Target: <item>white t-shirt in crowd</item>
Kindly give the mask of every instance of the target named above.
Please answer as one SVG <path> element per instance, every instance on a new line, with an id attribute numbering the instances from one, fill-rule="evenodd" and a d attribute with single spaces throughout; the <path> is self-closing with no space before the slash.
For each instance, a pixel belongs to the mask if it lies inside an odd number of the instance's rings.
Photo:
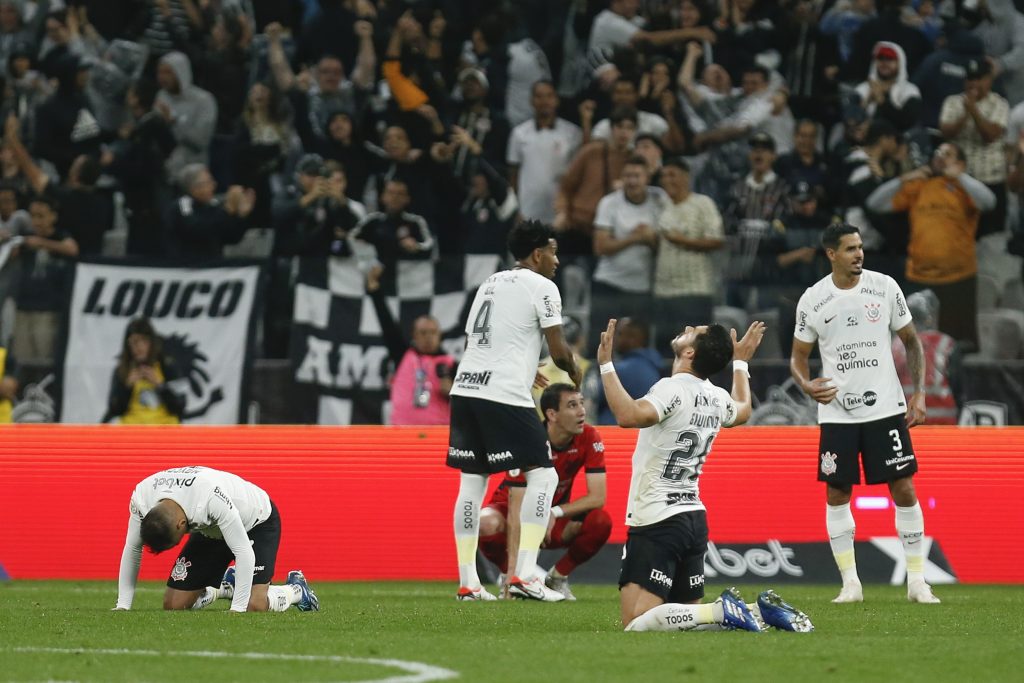
<path id="1" fill-rule="evenodd" d="M 671 203 L 662 188 L 649 186 L 643 203 L 634 203 L 626 197 L 624 190 L 618 190 L 603 197 L 598 204 L 594 225 L 595 230 L 610 230 L 614 239 L 623 239 L 641 224 L 646 224 L 653 230 L 657 231 L 661 213 Z M 600 257 L 592 279 L 627 292 L 642 293 L 651 291 L 654 257 L 653 248 L 647 244 L 634 244 L 614 254 Z"/>
<path id="2" fill-rule="evenodd" d="M 506 159 L 509 165 L 518 166 L 518 185 L 515 189 L 520 203 L 520 212 L 524 218 L 538 220 L 545 223 L 551 223 L 555 215 L 555 200 L 559 181 L 582 140 L 582 129 L 559 117 L 552 128 L 539 128 L 533 119 L 523 122 L 513 129 L 508 142 Z"/>

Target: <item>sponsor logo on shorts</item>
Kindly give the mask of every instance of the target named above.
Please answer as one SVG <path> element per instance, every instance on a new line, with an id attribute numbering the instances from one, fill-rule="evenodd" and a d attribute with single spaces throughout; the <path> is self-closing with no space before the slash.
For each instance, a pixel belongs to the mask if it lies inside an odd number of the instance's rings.
<path id="1" fill-rule="evenodd" d="M 465 371 L 458 374 L 455 379 L 455 383 L 464 386 L 469 385 L 473 387 L 478 387 L 487 386 L 492 376 L 492 371 L 473 372 Z"/>
<path id="2" fill-rule="evenodd" d="M 837 470 L 836 460 L 838 455 L 827 451 L 820 455 L 821 460 L 821 464 L 820 468 L 822 473 L 825 475 L 833 475 Z"/>
<path id="3" fill-rule="evenodd" d="M 910 453 L 904 454 L 900 453 L 895 457 L 885 460 L 885 465 L 890 466 L 897 465 L 896 469 L 900 470 L 909 465 L 909 462 L 915 460 L 914 454 Z"/>
<path id="4" fill-rule="evenodd" d="M 486 459 L 489 464 L 494 464 L 513 460 L 511 452 L 506 450 L 498 453 L 490 453 L 486 454 Z"/>
<path id="5" fill-rule="evenodd" d="M 700 575 L 689 576 L 689 587 L 694 588 L 699 586 L 703 586 L 705 582 L 705 578 L 704 574 L 698 574 Z"/>
<path id="6" fill-rule="evenodd" d="M 656 583 L 664 586 L 670 588 L 673 586 L 673 581 L 671 578 L 661 571 L 653 568 L 650 575 L 650 580 Z"/>
<path id="7" fill-rule="evenodd" d="M 448 452 L 448 457 L 454 459 L 475 459 L 475 453 L 471 450 L 465 450 L 449 447 Z"/>
<path id="8" fill-rule="evenodd" d="M 865 305 L 867 320 L 872 323 L 876 323 L 881 320 L 882 316 L 881 309 L 880 311 L 881 304 L 875 303 Z"/>
<path id="9" fill-rule="evenodd" d="M 853 410 L 865 406 L 873 406 L 877 401 L 877 394 L 872 391 L 866 391 L 863 395 L 848 393 L 844 394 L 842 399 L 844 408 L 848 410 Z"/>
<path id="10" fill-rule="evenodd" d="M 263 565 L 259 566 L 255 566 L 254 568 L 254 572 L 258 572 L 263 571 L 265 570 L 265 566 L 261 566 Z"/>
<path id="11" fill-rule="evenodd" d="M 192 486 L 196 479 L 194 476 L 189 478 L 179 477 L 159 477 L 153 480 L 153 489 L 180 487 L 181 488 Z"/>
<path id="12" fill-rule="evenodd" d="M 184 557 L 178 557 L 171 571 L 170 576 L 173 581 L 181 581 L 188 577 L 188 568 L 193 564 Z"/>

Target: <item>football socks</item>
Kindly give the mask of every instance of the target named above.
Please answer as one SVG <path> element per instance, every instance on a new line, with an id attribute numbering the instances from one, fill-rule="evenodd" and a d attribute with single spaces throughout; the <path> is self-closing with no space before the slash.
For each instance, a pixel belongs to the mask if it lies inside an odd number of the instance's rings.
<path id="1" fill-rule="evenodd" d="M 299 603 L 302 597 L 302 590 L 300 586 L 296 585 L 271 585 L 268 589 L 267 595 L 268 599 L 268 611 L 279 612 L 287 611 L 290 606 Z"/>
<path id="2" fill-rule="evenodd" d="M 692 630 L 701 625 L 721 623 L 724 619 L 723 607 L 718 603 L 698 604 L 694 605 L 674 603 L 665 603 L 649 610 L 635 619 L 626 626 L 625 631 L 685 631 Z"/>
<path id="3" fill-rule="evenodd" d="M 841 573 L 844 584 L 850 582 L 860 582 L 857 574 L 854 545 L 855 522 L 848 503 L 840 506 L 827 505 L 826 524 L 832 551 L 837 565 Z"/>
<path id="4" fill-rule="evenodd" d="M 916 581 L 923 581 L 924 543 L 924 527 L 923 514 L 919 503 L 915 502 L 912 506 L 905 507 L 895 506 L 895 526 L 906 555 L 907 577 L 908 583 Z"/>
<path id="5" fill-rule="evenodd" d="M 487 475 L 471 474 L 462 472 L 460 476 L 460 487 L 454 510 L 454 530 L 459 570 L 460 586 L 472 589 L 481 585 L 476 566 L 480 510 L 487 487 Z"/>
<path id="6" fill-rule="evenodd" d="M 601 549 L 610 535 L 612 528 L 612 521 L 608 512 L 603 509 L 596 509 L 588 512 L 582 523 L 579 533 L 570 543 L 567 553 L 556 563 L 555 568 L 561 578 L 568 576 L 576 567 L 590 559 Z"/>
<path id="7" fill-rule="evenodd" d="M 519 550 L 516 563 L 516 575 L 525 579 L 534 576 L 537 572 L 536 562 L 540 546 L 544 539 L 550 514 L 551 501 L 558 483 L 558 476 L 553 467 L 542 467 L 525 472 L 526 484 L 520 515 L 521 530 Z"/>

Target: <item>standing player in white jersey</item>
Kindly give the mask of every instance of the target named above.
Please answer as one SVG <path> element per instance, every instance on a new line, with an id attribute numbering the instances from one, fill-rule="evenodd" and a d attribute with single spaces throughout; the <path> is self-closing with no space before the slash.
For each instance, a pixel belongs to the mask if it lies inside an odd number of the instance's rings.
<path id="1" fill-rule="evenodd" d="M 859 454 L 867 484 L 887 483 L 895 508 L 895 525 L 906 555 L 908 598 L 911 602 L 939 603 L 924 579 L 924 521 L 911 476 L 919 469 L 907 428 L 926 421 L 924 352 L 900 287 L 890 276 L 863 269 L 864 251 L 859 229 L 848 224 L 834 224 L 824 230 L 821 240 L 833 272 L 806 290 L 799 302 L 790 366 L 795 381 L 817 402 L 820 433 L 818 480 L 826 483 L 826 524 L 831 547 L 844 583 L 833 603 L 863 602 L 863 592 L 856 568 L 854 549 L 855 522 L 850 507 L 853 484 L 860 484 Z M 915 389 L 908 406 L 891 352 L 892 332 L 898 334 L 906 347 L 908 366 Z M 808 359 L 815 343 L 819 346 L 824 376 L 811 380 Z"/>
<path id="2" fill-rule="evenodd" d="M 523 471 L 526 481 L 521 510 L 519 551 L 516 563 L 517 575 L 509 578 L 510 596 L 554 602 L 565 597 L 544 585 L 544 573 L 535 563 L 547 529 L 552 498 L 558 483 L 545 430 L 538 418 L 531 394 L 544 337 L 553 360 L 579 387 L 582 375 L 562 332 L 561 298 L 552 279 L 558 266 L 557 245 L 552 228 L 537 221 L 525 221 L 513 227 L 508 236 L 508 247 L 517 263 L 513 269 L 495 273 L 479 287 L 466 322 L 467 347 L 450 392 L 451 420 L 447 466 L 461 470 L 459 491 L 454 510 L 454 529 L 461 584 L 456 598 L 463 600 L 492 600 L 496 598 L 482 587 L 476 568 L 480 511 L 490 473 Z"/>
<path id="3" fill-rule="evenodd" d="M 156 473 L 139 482 L 132 494 L 127 535 L 121 559 L 116 609 L 128 610 L 132 606 L 143 546 L 156 554 L 177 546 L 186 533 L 190 534 L 171 571 L 163 604 L 165 610 L 201 609 L 220 597 L 232 599 L 230 611 L 286 611 L 292 604 L 302 611 L 318 611 L 319 602 L 300 571 L 290 571 L 285 586 L 271 586 L 281 530 L 279 513 L 266 491 L 234 474 L 200 466 L 172 468 Z M 224 573 L 233 558 L 236 565 Z"/>
<path id="4" fill-rule="evenodd" d="M 704 593 L 704 561 L 708 540 L 706 509 L 699 495 L 698 478 L 720 428 L 744 424 L 752 412 L 747 363 L 761 342 L 766 326 L 755 321 L 737 343 L 735 330 L 729 332 L 719 325 L 688 327 L 671 342 L 674 358 L 671 377 L 659 380 L 643 398 L 633 400 L 624 389 L 611 361 L 616 320 L 612 319 L 602 334 L 597 356 L 606 397 L 620 427 L 641 428 L 633 456 L 626 523 L 629 528 L 619 580 L 622 623 L 627 631 L 669 631 L 732 628 L 761 631 L 760 625 L 734 589 L 726 590 L 715 603 L 701 604 Z M 783 602 L 772 590 L 763 592 L 757 603 L 765 623 L 792 632 L 812 630 L 808 617 Z M 731 395 L 707 380 L 733 360 L 733 386 Z"/>

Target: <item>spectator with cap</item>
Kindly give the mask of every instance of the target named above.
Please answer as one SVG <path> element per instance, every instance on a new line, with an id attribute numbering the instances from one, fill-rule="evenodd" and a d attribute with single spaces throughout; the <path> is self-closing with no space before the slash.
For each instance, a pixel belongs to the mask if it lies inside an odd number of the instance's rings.
<path id="1" fill-rule="evenodd" d="M 99 155 L 102 132 L 85 95 L 85 90 L 89 77 L 88 66 L 77 57 L 65 54 L 56 64 L 57 90 L 37 108 L 35 118 L 35 154 L 52 162 L 61 178 L 66 176 L 74 159 L 82 154 Z"/>
<path id="2" fill-rule="evenodd" d="M 880 42 L 875 45 L 868 79 L 860 83 L 855 90 L 860 99 L 860 103 L 872 118 L 882 118 L 888 120 L 902 132 L 918 124 L 921 112 L 921 96 L 917 86 L 910 82 L 903 48 L 894 42 Z"/>
<path id="3" fill-rule="evenodd" d="M 906 24 L 902 14 L 906 0 L 876 0 L 876 16 L 864 22 L 853 36 L 853 48 L 842 80 L 856 83 L 866 78 L 871 78 L 870 74 L 875 50 L 878 43 L 882 41 L 901 46 L 901 54 L 906 56 L 904 67 L 907 72 L 913 72 L 932 48 L 928 40 L 921 31 Z"/>
<path id="4" fill-rule="evenodd" d="M 488 97 L 489 83 L 483 70 L 471 66 L 460 71 L 458 79 L 463 102 L 455 110 L 450 129 L 457 129 L 465 132 L 480 148 L 479 157 L 487 161 L 490 166 L 499 168 L 503 165 L 509 137 L 509 126 L 501 111 L 488 106 Z M 454 172 L 457 176 L 462 175 L 470 156 L 470 151 L 465 145 L 456 149 L 453 160 Z"/>
<path id="5" fill-rule="evenodd" d="M 208 168 L 203 163 L 185 165 L 179 175 L 179 185 L 183 193 L 165 211 L 165 223 L 170 244 L 170 253 L 192 264 L 223 258 L 223 246 L 240 242 L 250 225 L 248 218 L 255 204 L 255 192 L 237 185 L 229 187 L 223 199 L 219 199 L 215 195 L 217 185 Z"/>
<path id="6" fill-rule="evenodd" d="M 722 217 L 712 198 L 691 191 L 690 166 L 680 158 L 673 158 L 666 161 L 662 169 L 661 184 L 667 195 L 668 201 L 658 220 L 657 229 L 659 239 L 654 271 L 653 294 L 653 318 L 655 322 L 655 349 L 665 349 L 684 325 L 696 325 L 712 319 L 714 297 L 722 288 L 722 278 L 716 270 L 713 254 L 725 245 Z"/>
<path id="7" fill-rule="evenodd" d="M 778 157 L 774 170 L 794 189 L 801 182 L 811 188 L 821 206 L 829 209 L 837 198 L 835 180 L 830 177 L 828 165 L 824 156 L 817 149 L 820 127 L 818 123 L 809 119 L 803 119 L 796 124 L 793 150 Z"/>
<path id="8" fill-rule="evenodd" d="M 176 177 L 188 164 L 207 164 L 209 160 L 209 147 L 213 137 L 217 120 L 217 102 L 210 93 L 194 85 L 191 64 L 187 56 L 180 52 L 170 52 L 160 59 L 157 68 L 157 80 L 161 89 L 156 98 L 154 108 L 166 121 L 177 143 L 169 156 L 165 165 L 169 177 Z"/>
<path id="9" fill-rule="evenodd" d="M 750 172 L 733 185 L 723 217 L 730 244 L 728 276 L 728 298 L 731 304 L 753 311 L 772 301 L 770 295 L 759 296 L 760 285 L 769 285 L 775 270 L 769 260 L 762 258 L 765 244 L 774 244 L 784 229 L 781 221 L 788 208 L 789 185 L 772 170 L 776 157 L 774 139 L 766 133 L 759 132 L 749 137 L 749 158 Z"/>
<path id="10" fill-rule="evenodd" d="M 991 64 L 986 60 L 970 60 L 967 65 L 963 93 L 946 97 L 940 115 L 940 130 L 946 139 L 957 144 L 965 153 L 967 161 L 967 173 L 987 186 L 996 197 L 996 207 L 982 215 L 979 223 L 977 238 L 1003 231 L 1005 227 L 1007 202 L 1006 179 L 1006 158 L 1004 148 L 1004 136 L 1009 119 L 1009 104 L 1003 97 L 992 91 L 993 75 Z"/>

